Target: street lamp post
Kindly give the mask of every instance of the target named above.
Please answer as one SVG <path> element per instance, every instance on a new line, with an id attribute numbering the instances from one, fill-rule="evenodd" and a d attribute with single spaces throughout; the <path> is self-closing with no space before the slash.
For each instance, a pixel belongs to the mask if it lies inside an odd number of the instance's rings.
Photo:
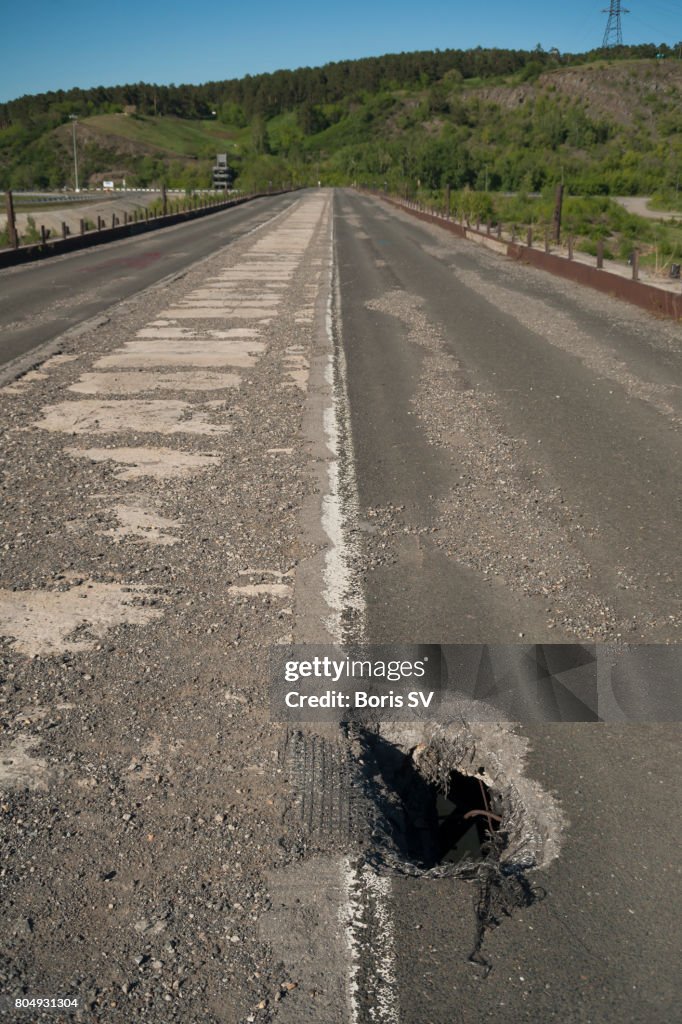
<path id="1" fill-rule="evenodd" d="M 69 115 L 72 122 L 73 158 L 74 156 L 74 175 L 75 191 L 77 194 L 80 190 L 79 188 L 78 171 L 77 144 L 76 132 L 77 116 L 75 115 Z"/>

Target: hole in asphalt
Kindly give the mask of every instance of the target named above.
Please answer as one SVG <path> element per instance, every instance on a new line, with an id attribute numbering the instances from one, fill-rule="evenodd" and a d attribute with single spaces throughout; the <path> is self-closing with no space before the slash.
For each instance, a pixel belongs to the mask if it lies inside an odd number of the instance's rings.
<path id="1" fill-rule="evenodd" d="M 361 764 L 379 812 L 374 833 L 376 864 L 421 878 L 448 877 L 471 881 L 477 887 L 474 902 L 476 936 L 468 960 L 488 973 L 493 963 L 482 953 L 486 934 L 518 908 L 528 907 L 544 896 L 544 890 L 529 883 L 519 856 L 526 842 L 523 836 L 525 812 L 509 786 L 499 789 L 484 782 L 482 776 L 490 777 L 481 765 L 472 775 L 458 769 L 475 764 L 476 743 L 464 736 L 400 747 L 375 734 L 365 733 L 359 738 L 364 748 Z"/>
<path id="2" fill-rule="evenodd" d="M 478 777 L 453 770 L 438 780 L 427 779 L 422 773 L 410 752 L 406 752 L 374 735 L 368 742 L 374 757 L 366 765 L 376 784 L 380 779 L 384 817 L 390 827 L 391 837 L 400 857 L 420 871 L 429 871 L 441 865 L 446 869 L 474 867 L 493 853 L 497 859 L 505 844 L 502 798 Z"/>

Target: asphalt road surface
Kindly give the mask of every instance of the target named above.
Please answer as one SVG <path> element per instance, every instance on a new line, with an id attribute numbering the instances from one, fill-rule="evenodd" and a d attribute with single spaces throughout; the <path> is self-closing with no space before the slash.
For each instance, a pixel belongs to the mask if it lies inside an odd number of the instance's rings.
<path id="1" fill-rule="evenodd" d="M 19 357 L 106 309 L 111 305 L 170 275 L 183 273 L 193 263 L 243 235 L 288 206 L 294 199 L 293 195 L 261 199 L 184 225 L 174 226 L 24 266 L 0 271 L 0 365 Z"/>
<path id="2" fill-rule="evenodd" d="M 468 704 L 447 694 L 434 720 L 382 720 L 364 728 L 272 716 L 268 696 L 270 646 L 312 643 L 466 644 L 483 677 L 505 643 L 526 672 L 598 642 L 613 660 L 624 644 L 675 644 L 679 634 L 679 327 L 462 242 L 373 198 L 322 189 L 252 204 L 201 222 L 1 275 L 7 360 L 49 340 L 57 353 L 1 388 L 0 635 L 0 1020 L 245 1024 L 476 1024 L 489 1021 L 576 1024 L 663 1024 L 679 1016 L 679 727 L 654 699 L 624 724 L 616 699 L 598 721 L 509 720 L 493 688 Z M 471 824 L 453 839 L 451 804 L 499 826 L 487 858 L 457 861 L 460 845 L 476 844 Z M 74 1015 L 13 1009 L 12 999 L 42 995 L 79 998 Z M 635 690 L 677 670 L 674 658 L 651 654 L 628 680 Z M 455 679 L 459 648 L 443 648 Z M 102 313 L 83 333 L 63 330 Z"/>

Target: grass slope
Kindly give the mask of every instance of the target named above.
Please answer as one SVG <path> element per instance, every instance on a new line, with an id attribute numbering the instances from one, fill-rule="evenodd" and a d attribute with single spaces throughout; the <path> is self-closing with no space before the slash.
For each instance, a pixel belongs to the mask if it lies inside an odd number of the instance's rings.
<path id="1" fill-rule="evenodd" d="M 123 114 L 101 114 L 83 120 L 82 124 L 101 135 L 107 140 L 124 139 L 135 143 L 151 152 L 156 151 L 191 157 L 214 157 L 217 152 L 230 151 L 248 136 L 248 130 L 228 127 L 214 120 L 189 121 L 173 117 L 130 116 Z"/>

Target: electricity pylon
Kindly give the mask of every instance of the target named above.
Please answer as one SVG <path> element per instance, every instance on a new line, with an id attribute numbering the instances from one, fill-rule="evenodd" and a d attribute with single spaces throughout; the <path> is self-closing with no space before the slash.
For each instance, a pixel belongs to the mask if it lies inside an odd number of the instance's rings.
<path id="1" fill-rule="evenodd" d="M 621 0 L 611 0 L 609 8 L 602 9 L 602 13 L 608 13 L 608 18 L 603 40 L 602 47 L 607 48 L 613 46 L 621 46 L 623 41 L 622 37 L 621 14 L 630 13 L 628 9 L 621 7 Z"/>

